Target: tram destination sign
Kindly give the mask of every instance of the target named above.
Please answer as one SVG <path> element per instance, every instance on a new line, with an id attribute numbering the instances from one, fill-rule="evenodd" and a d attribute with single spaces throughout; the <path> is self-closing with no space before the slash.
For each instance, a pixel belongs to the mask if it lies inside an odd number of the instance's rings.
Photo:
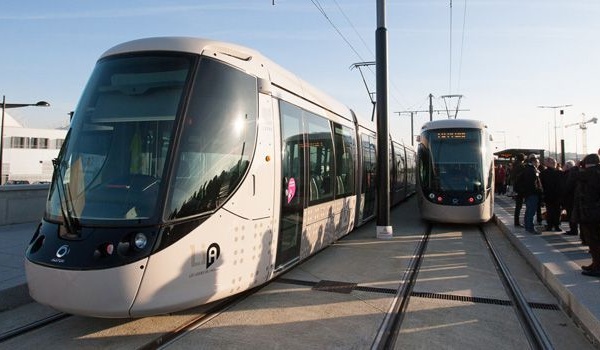
<path id="1" fill-rule="evenodd" d="M 436 135 L 437 139 L 467 139 L 467 135 L 466 131 L 459 131 L 453 130 L 455 131 L 440 131 L 436 132 Z"/>

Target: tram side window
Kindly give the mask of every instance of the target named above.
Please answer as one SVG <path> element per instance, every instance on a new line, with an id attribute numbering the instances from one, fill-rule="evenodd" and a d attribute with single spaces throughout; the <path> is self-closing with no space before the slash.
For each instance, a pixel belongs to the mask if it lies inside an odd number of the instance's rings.
<path id="1" fill-rule="evenodd" d="M 376 181 L 376 145 L 375 138 L 364 134 L 361 137 L 363 160 L 363 192 L 370 192 L 372 188 L 374 192 Z"/>
<path id="2" fill-rule="evenodd" d="M 354 138 L 354 133 L 352 129 L 338 124 L 334 124 L 334 136 L 336 156 L 335 158 L 336 168 L 336 197 L 342 197 L 354 194 L 355 180 L 355 162 L 356 144 Z"/>
<path id="3" fill-rule="evenodd" d="M 188 110 L 183 123 L 183 131 L 179 145 L 179 151 L 175 164 L 175 173 L 171 180 L 171 196 L 165 214 L 171 219 L 195 215 L 214 210 L 221 206 L 238 186 L 249 166 L 254 150 L 256 135 L 256 122 L 258 111 L 258 95 L 256 78 L 234 68 L 211 59 L 203 58 L 199 65 Z"/>
<path id="4" fill-rule="evenodd" d="M 394 181 L 395 179 L 395 184 L 393 188 L 398 189 L 404 187 L 405 175 L 405 164 L 403 154 L 405 149 L 399 144 L 394 142 L 394 158 L 395 176 Z"/>
<path id="5" fill-rule="evenodd" d="M 414 154 L 411 149 L 410 151 L 407 151 L 407 184 L 411 185 L 415 185 L 415 164 L 414 166 L 415 158 Z"/>
<path id="6" fill-rule="evenodd" d="M 289 207 L 303 207 L 305 199 L 304 196 L 304 158 L 305 144 L 303 131 L 302 114 L 302 110 L 298 107 L 284 101 L 280 101 L 282 145 L 282 169 L 283 201 Z"/>
<path id="7" fill-rule="evenodd" d="M 418 174 L 421 185 L 424 189 L 428 189 L 432 187 L 431 181 L 431 177 L 432 167 L 430 156 L 428 149 L 424 145 L 419 145 L 418 154 L 419 152 Z"/>
<path id="8" fill-rule="evenodd" d="M 330 122 L 326 119 L 311 113 L 305 112 L 305 119 L 307 127 L 309 147 L 309 167 L 310 175 L 309 179 L 310 183 L 309 191 L 310 197 L 310 203 L 315 203 L 333 199 L 333 174 L 334 163 L 333 146 Z"/>

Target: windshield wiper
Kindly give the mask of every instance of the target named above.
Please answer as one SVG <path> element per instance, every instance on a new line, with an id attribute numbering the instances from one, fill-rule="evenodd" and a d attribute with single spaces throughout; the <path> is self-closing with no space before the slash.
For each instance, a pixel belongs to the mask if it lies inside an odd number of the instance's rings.
<path id="1" fill-rule="evenodd" d="M 60 166 L 62 162 L 59 157 L 52 160 L 55 173 L 57 174 L 56 182 L 61 211 L 63 218 L 63 223 L 67 230 L 67 234 L 74 237 L 78 236 L 77 232 L 78 224 L 75 217 L 73 216 L 74 210 L 72 207 L 72 197 L 69 189 L 65 189 L 64 177 L 61 171 L 61 166 Z M 61 190 L 63 194 L 61 195 Z"/>

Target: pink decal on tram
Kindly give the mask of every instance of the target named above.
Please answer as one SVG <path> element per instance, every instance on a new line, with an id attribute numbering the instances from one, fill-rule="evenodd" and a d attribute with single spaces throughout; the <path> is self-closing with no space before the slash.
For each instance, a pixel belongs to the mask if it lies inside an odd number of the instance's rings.
<path id="1" fill-rule="evenodd" d="M 295 180 L 294 178 L 290 178 L 287 189 L 287 200 L 288 204 L 290 203 L 294 196 L 296 191 L 296 185 Z"/>

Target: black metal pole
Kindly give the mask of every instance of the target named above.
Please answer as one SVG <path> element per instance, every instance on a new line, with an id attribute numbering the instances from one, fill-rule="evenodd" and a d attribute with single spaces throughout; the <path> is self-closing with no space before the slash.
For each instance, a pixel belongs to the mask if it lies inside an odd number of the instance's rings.
<path id="1" fill-rule="evenodd" d="M 563 168 L 565 164 L 565 143 L 564 139 L 562 139 L 560 140 L 561 148 L 561 154 L 560 163 Z"/>
<path id="2" fill-rule="evenodd" d="M 390 144 L 389 139 L 388 114 L 388 91 L 387 30 L 385 27 L 385 0 L 377 0 L 376 57 L 377 123 L 377 202 L 377 216 L 376 221 L 378 238 L 391 238 L 393 234 L 392 226 L 390 224 L 390 205 L 389 162 L 389 148 Z"/>
<path id="3" fill-rule="evenodd" d="M 433 106 L 432 101 L 433 95 L 431 94 L 429 94 L 429 120 L 432 121 L 433 119 Z"/>
<path id="4" fill-rule="evenodd" d="M 411 146 L 414 146 L 414 112 L 411 112 L 410 116 L 411 118 Z"/>

